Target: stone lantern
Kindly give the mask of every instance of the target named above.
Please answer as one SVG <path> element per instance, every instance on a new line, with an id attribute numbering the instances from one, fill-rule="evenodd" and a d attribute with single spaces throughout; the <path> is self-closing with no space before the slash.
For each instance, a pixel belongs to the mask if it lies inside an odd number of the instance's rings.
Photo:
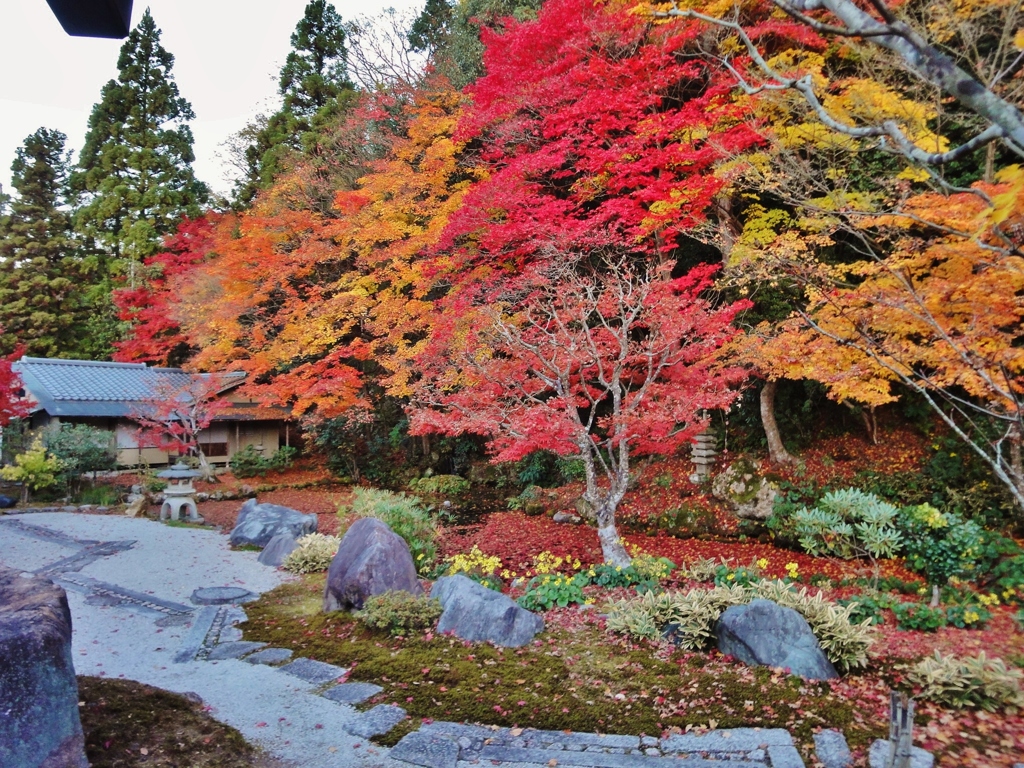
<path id="1" fill-rule="evenodd" d="M 204 522 L 198 514 L 195 498 L 195 490 L 192 484 L 192 479 L 203 475 L 180 461 L 172 467 L 157 474 L 157 477 L 168 481 L 168 485 L 164 492 L 165 499 L 161 507 L 159 519 L 164 520 L 169 516 L 171 520 L 178 520 L 182 508 L 187 509 L 187 518 L 189 522 Z"/>
<path id="2" fill-rule="evenodd" d="M 694 465 L 694 472 L 689 478 L 694 484 L 707 480 L 711 475 L 711 469 L 715 461 L 716 454 L 715 447 L 716 443 L 715 436 L 708 430 L 695 437 L 691 452 L 691 460 Z"/>

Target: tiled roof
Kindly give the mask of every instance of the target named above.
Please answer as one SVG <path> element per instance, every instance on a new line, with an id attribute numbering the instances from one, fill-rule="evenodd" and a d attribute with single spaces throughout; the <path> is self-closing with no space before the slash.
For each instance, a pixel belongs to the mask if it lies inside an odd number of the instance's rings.
<path id="1" fill-rule="evenodd" d="M 194 377 L 208 378 L 212 374 L 195 374 L 176 369 L 147 367 L 143 364 L 53 359 L 24 357 L 12 367 L 20 374 L 26 390 L 38 404 L 37 410 L 44 410 L 52 416 L 108 417 L 127 416 L 135 404 L 152 397 L 162 385 L 176 389 L 187 386 Z M 233 388 L 244 380 L 246 374 L 238 372 L 223 374 L 224 384 L 220 391 Z"/>

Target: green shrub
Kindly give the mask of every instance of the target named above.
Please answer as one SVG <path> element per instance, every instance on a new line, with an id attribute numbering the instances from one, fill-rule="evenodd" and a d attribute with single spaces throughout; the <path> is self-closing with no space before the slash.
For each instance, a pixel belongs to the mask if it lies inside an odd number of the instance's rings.
<path id="1" fill-rule="evenodd" d="M 106 485 L 100 485 L 98 486 L 85 486 L 79 493 L 77 497 L 79 504 L 85 504 L 107 506 L 118 504 L 121 500 L 122 496 L 122 489 L 114 486 Z"/>
<path id="2" fill-rule="evenodd" d="M 723 563 L 717 566 L 714 576 L 714 581 L 715 585 L 720 587 L 737 585 L 746 587 L 762 579 L 762 574 L 760 570 L 755 567 L 743 566 L 733 567 Z"/>
<path id="3" fill-rule="evenodd" d="M 643 552 L 638 552 L 633 555 L 632 562 L 630 567 L 644 580 L 657 582 L 669 578 L 677 565 L 670 559 L 656 556 Z"/>
<path id="4" fill-rule="evenodd" d="M 900 602 L 893 596 L 881 591 L 877 592 L 866 592 L 860 595 L 837 601 L 840 605 L 851 606 L 850 619 L 856 623 L 867 621 L 874 625 L 884 624 L 885 618 L 885 611 L 894 609 Z"/>
<path id="5" fill-rule="evenodd" d="M 60 462 L 61 476 L 68 493 L 77 493 L 81 475 L 85 473 L 111 470 L 117 467 L 117 452 L 113 432 L 83 424 L 61 424 L 57 430 L 44 432 L 45 448 Z M 84 501 L 82 503 L 107 503 Z"/>
<path id="6" fill-rule="evenodd" d="M 298 546 L 286 556 L 281 566 L 284 570 L 294 573 L 309 573 L 326 571 L 329 567 L 334 556 L 337 552 L 341 541 L 340 537 L 315 533 L 300 537 L 296 542 Z"/>
<path id="7" fill-rule="evenodd" d="M 968 521 L 953 513 L 944 513 L 928 504 L 903 509 L 897 521 L 902 532 L 903 546 L 907 567 L 925 576 L 932 585 L 943 585 L 952 577 L 970 577 L 974 575 L 982 552 L 982 529 L 976 522 Z"/>
<path id="8" fill-rule="evenodd" d="M 946 618 L 949 625 L 962 629 L 983 629 L 992 618 L 991 612 L 985 607 L 975 602 L 971 602 L 946 607 Z"/>
<path id="9" fill-rule="evenodd" d="M 977 707 L 993 712 L 1002 707 L 1024 708 L 1023 672 L 1018 669 L 1011 669 L 999 658 L 988 659 L 982 651 L 977 657 L 958 658 L 954 656 L 944 656 L 937 650 L 935 656 L 924 659 L 908 669 L 907 677 L 910 682 L 921 687 L 920 696 L 937 703 L 955 707 Z"/>
<path id="10" fill-rule="evenodd" d="M 405 540 L 409 547 L 418 570 L 422 571 L 430 566 L 436 558 L 436 548 L 437 532 L 435 524 L 419 498 L 384 490 L 368 488 L 355 488 L 351 512 L 362 517 L 373 517 L 387 524 L 391 530 Z M 348 510 L 340 509 L 338 515 L 345 515 Z"/>
<path id="11" fill-rule="evenodd" d="M 1024 604 L 1024 550 L 1015 541 L 997 533 L 986 531 L 983 535 L 981 555 L 978 565 L 978 581 L 999 597 L 1002 602 Z"/>
<path id="12" fill-rule="evenodd" d="M 415 596 L 405 591 L 389 591 L 382 594 L 373 596 L 367 599 L 362 609 L 353 615 L 370 628 L 388 631 L 391 635 L 404 636 L 410 631 L 432 628 L 443 612 L 439 602 L 435 599 Z"/>
<path id="13" fill-rule="evenodd" d="M 582 589 L 590 582 L 585 574 L 579 573 L 573 576 L 557 573 L 547 573 L 533 577 L 527 585 L 525 592 L 517 601 L 523 608 L 533 611 L 548 610 L 555 607 L 565 607 L 571 604 L 582 604 L 586 602 Z"/>
<path id="14" fill-rule="evenodd" d="M 763 580 L 744 587 L 739 585 L 681 592 L 648 593 L 638 598 L 618 602 L 611 607 L 607 623 L 609 630 L 656 640 L 668 624 L 676 625 L 675 633 L 681 646 L 689 650 L 705 649 L 710 643 L 715 622 L 728 606 L 745 604 L 756 598 L 766 599 L 796 610 L 804 616 L 819 642 L 823 651 L 837 668 L 847 671 L 867 665 L 867 651 L 873 641 L 874 629 L 867 620 L 856 624 L 850 619 L 852 608 L 831 603 L 820 594 L 810 595 L 805 588 L 795 592 L 786 582 Z"/>
<path id="15" fill-rule="evenodd" d="M 37 491 L 56 485 L 62 468 L 59 460 L 47 451 L 40 437 L 36 437 L 30 449 L 14 457 L 14 465 L 0 468 L 0 477 L 9 481 L 22 483 L 24 488 L 24 497 L 27 501 L 28 490 Z"/>
<path id="16" fill-rule="evenodd" d="M 269 457 L 264 457 L 253 445 L 248 445 L 233 455 L 229 463 L 232 473 L 239 478 L 248 478 L 258 476 L 262 476 L 271 471 L 281 471 L 291 467 L 298 452 L 296 448 L 289 446 L 282 446 L 273 454 Z"/>
<path id="17" fill-rule="evenodd" d="M 768 526 L 784 537 L 795 538 L 806 552 L 816 556 L 831 556 L 847 559 L 863 557 L 881 558 L 894 556 L 901 546 L 901 533 L 895 526 L 898 509 L 873 495 L 851 488 L 829 492 L 824 495 L 813 509 L 802 507 L 784 518 L 777 507 Z"/>
<path id="18" fill-rule="evenodd" d="M 431 475 L 433 476 L 418 478 L 410 481 L 409 488 L 412 492 L 418 493 L 447 496 L 457 496 L 470 490 L 471 485 L 469 481 L 457 475 Z"/>
<path id="19" fill-rule="evenodd" d="M 898 628 L 902 630 L 913 631 L 933 632 L 947 625 L 948 621 L 944 608 L 934 608 L 922 603 L 898 603 L 893 609 Z"/>

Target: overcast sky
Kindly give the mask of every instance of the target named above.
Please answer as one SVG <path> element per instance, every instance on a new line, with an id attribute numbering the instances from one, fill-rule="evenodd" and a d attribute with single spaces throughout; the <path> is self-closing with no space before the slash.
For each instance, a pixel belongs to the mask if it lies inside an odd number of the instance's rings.
<path id="1" fill-rule="evenodd" d="M 218 159 L 219 145 L 255 115 L 276 108 L 276 78 L 290 47 L 289 38 L 301 16 L 308 0 L 152 0 L 147 4 L 162 35 L 162 45 L 175 56 L 173 75 L 183 96 L 190 101 L 197 118 L 191 124 L 195 136 L 196 174 L 217 192 L 228 193 L 227 170 Z M 43 126 L 64 132 L 76 156 L 82 145 L 91 108 L 98 101 L 103 84 L 117 75 L 116 61 L 123 41 L 70 37 L 65 34 L 44 0 L 0 0 L 0 184 L 10 192 L 10 168 L 16 150 L 28 135 Z M 423 0 L 333 0 L 344 21 L 360 16 L 376 16 L 385 8 L 405 9 L 422 7 Z M 135 0 L 131 24 L 136 25 L 147 7 L 146 0 Z"/>

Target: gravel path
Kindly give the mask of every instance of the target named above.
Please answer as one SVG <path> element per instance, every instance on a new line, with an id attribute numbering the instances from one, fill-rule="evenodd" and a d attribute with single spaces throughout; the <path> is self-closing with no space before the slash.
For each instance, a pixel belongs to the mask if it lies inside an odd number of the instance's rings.
<path id="1" fill-rule="evenodd" d="M 387 759 L 387 751 L 343 729 L 361 716 L 352 707 L 334 702 L 313 693 L 317 686 L 275 669 L 238 660 L 174 662 L 174 658 L 189 641 L 195 625 L 207 611 L 192 604 L 189 597 L 196 588 L 233 585 L 260 594 L 281 583 L 288 575 L 257 563 L 257 553 L 230 551 L 227 537 L 212 531 L 173 527 L 145 519 L 61 513 L 0 516 L 0 563 L 26 571 L 42 571 L 66 588 L 73 617 L 73 654 L 78 674 L 134 679 L 169 691 L 198 693 L 216 718 L 232 726 L 274 756 L 304 768 L 408 768 L 410 764 Z M 93 555 L 99 542 L 123 542 L 126 549 L 109 554 Z"/>

